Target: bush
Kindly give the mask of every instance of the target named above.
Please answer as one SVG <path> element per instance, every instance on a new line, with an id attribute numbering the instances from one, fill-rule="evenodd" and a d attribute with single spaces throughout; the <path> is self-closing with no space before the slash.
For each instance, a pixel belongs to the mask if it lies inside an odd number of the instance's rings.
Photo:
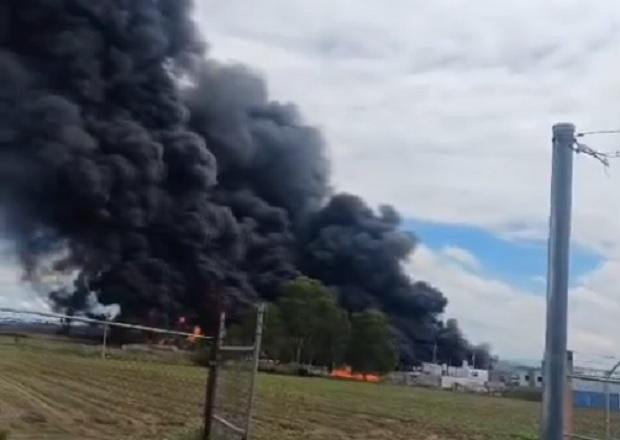
<path id="1" fill-rule="evenodd" d="M 542 390 L 538 389 L 522 388 L 512 388 L 504 391 L 503 396 L 509 398 L 517 399 L 535 402 L 542 402 Z"/>
<path id="2" fill-rule="evenodd" d="M 284 375 L 290 376 L 294 376 L 298 375 L 299 369 L 298 365 L 294 364 L 283 364 L 269 363 L 261 361 L 259 365 L 259 371 L 266 373 Z"/>
<path id="3" fill-rule="evenodd" d="M 10 432 L 2 430 L 4 431 L 0 431 L 0 440 L 8 440 L 9 438 L 9 433 Z"/>
<path id="4" fill-rule="evenodd" d="M 211 352 L 209 347 L 202 347 L 191 354 L 191 360 L 193 364 L 204 367 L 209 367 L 209 364 L 211 356 Z"/>
<path id="5" fill-rule="evenodd" d="M 290 376 L 309 377 L 327 377 L 328 373 L 326 368 L 317 367 L 313 366 L 301 365 L 294 363 L 278 364 L 273 362 L 261 361 L 259 365 L 259 371 L 264 373 Z"/>

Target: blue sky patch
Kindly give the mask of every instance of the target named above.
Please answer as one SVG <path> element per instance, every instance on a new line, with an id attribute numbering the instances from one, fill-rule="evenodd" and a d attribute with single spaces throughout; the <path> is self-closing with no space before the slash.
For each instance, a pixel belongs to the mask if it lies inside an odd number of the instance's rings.
<path id="1" fill-rule="evenodd" d="M 481 271 L 489 276 L 540 294 L 544 294 L 547 261 L 547 254 L 546 241 L 512 240 L 502 238 L 481 228 L 469 226 L 428 222 L 415 219 L 408 219 L 403 222 L 403 229 L 414 233 L 423 244 L 434 250 L 440 250 L 445 247 L 450 246 L 458 247 L 466 250 L 475 256 L 480 262 L 482 266 Z M 601 263 L 602 259 L 597 255 L 573 244 L 571 251 L 571 285 L 575 285 L 579 277 L 593 270 Z"/>

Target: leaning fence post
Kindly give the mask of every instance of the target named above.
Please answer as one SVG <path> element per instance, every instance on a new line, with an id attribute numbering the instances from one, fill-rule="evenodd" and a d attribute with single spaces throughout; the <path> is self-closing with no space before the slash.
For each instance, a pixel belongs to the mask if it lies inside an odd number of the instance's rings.
<path id="1" fill-rule="evenodd" d="M 207 383 L 204 414 L 204 425 L 203 440 L 210 440 L 211 438 L 215 406 L 217 381 L 217 377 L 220 361 L 220 351 L 224 334 L 226 317 L 225 312 L 222 311 L 219 316 L 218 330 L 214 342 L 210 351 L 209 368 L 209 374 Z"/>
<path id="2" fill-rule="evenodd" d="M 615 372 L 620 366 L 620 360 L 606 373 L 606 381 L 604 387 L 606 399 L 605 415 L 606 429 L 606 438 L 607 440 L 611 438 L 611 405 L 610 384 L 609 380 L 610 380 Z"/>
<path id="3" fill-rule="evenodd" d="M 605 381 L 604 385 L 605 399 L 605 440 L 609 440 L 611 436 L 611 427 L 610 414 L 611 410 L 610 387 L 610 383 Z"/>
<path id="4" fill-rule="evenodd" d="M 261 303 L 258 308 L 256 324 L 255 337 L 253 351 L 253 362 L 251 376 L 250 393 L 248 401 L 247 415 L 246 416 L 245 432 L 243 440 L 249 440 L 250 436 L 252 418 L 256 389 L 256 384 L 259 365 L 262 340 L 263 325 L 265 310 L 265 304 Z"/>
<path id="5" fill-rule="evenodd" d="M 107 341 L 109 328 L 108 324 L 105 324 L 104 327 L 103 342 L 102 346 L 102 350 L 101 355 L 102 359 L 105 359 L 106 357 L 107 345 Z"/>

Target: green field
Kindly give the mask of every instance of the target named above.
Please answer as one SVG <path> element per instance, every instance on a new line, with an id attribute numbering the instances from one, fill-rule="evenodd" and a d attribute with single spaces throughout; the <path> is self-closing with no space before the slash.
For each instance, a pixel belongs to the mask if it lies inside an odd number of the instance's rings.
<path id="1" fill-rule="evenodd" d="M 258 410 L 257 431 L 262 439 L 374 439 L 378 440 L 435 439 L 535 439 L 538 405 L 525 401 L 488 397 L 415 388 L 272 376 L 261 378 L 261 400 Z"/>
<path id="2" fill-rule="evenodd" d="M 101 359 L 95 356 L 22 345 L 0 340 L 0 432 L 5 431 L 10 439 L 169 439 L 190 438 L 189 434 L 199 426 L 204 394 L 205 370 L 191 365 L 175 365 L 124 359 Z M 520 400 L 411 388 L 261 374 L 253 437 L 261 440 L 330 439 L 408 440 L 413 439 L 536 439 L 539 404 Z M 578 414 L 581 428 L 600 427 L 600 414 Z"/>

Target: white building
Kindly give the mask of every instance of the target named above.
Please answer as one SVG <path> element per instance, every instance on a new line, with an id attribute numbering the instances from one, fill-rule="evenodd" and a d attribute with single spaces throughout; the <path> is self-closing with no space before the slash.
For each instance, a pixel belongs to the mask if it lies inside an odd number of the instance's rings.
<path id="1" fill-rule="evenodd" d="M 435 376 L 439 376 L 443 375 L 444 370 L 444 366 L 437 364 L 424 362 L 423 364 L 422 362 L 422 371 L 423 373 Z"/>
<path id="2" fill-rule="evenodd" d="M 516 373 L 516 379 L 518 386 L 522 387 L 535 388 L 542 388 L 543 379 L 542 370 L 538 368 L 519 368 Z"/>
<path id="3" fill-rule="evenodd" d="M 462 366 L 460 367 L 443 366 L 443 374 L 441 378 L 441 387 L 445 389 L 456 389 L 460 388 L 477 391 L 484 391 L 489 380 L 489 371 L 470 367 L 465 360 Z"/>

